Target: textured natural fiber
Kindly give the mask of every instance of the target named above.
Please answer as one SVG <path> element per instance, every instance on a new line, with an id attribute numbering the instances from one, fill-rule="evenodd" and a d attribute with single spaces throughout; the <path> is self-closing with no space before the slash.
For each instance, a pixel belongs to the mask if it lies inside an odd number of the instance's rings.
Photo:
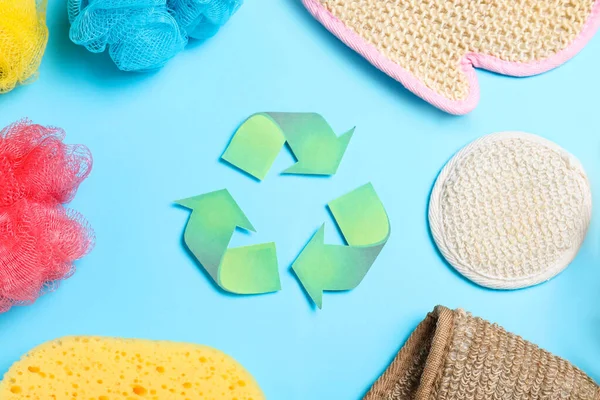
<path id="1" fill-rule="evenodd" d="M 360 35 L 386 53 L 393 60 L 417 76 L 430 88 L 452 100 L 461 100 L 466 98 L 469 90 L 468 83 L 460 67 L 461 57 L 470 52 L 485 53 L 503 60 L 526 63 L 547 58 L 569 45 L 580 31 L 591 11 L 594 0 L 530 1 L 484 1 L 462 0 L 449 2 L 445 0 L 408 0 L 396 1 L 366 0 L 351 1 L 345 0 L 321 0 L 334 15 L 339 16 Z M 561 35 L 554 33 L 560 28 Z"/>
<path id="2" fill-rule="evenodd" d="M 46 0 L 0 0 L 0 93 L 11 91 L 16 85 L 28 83 L 35 79 L 48 39 L 48 30 L 45 23 L 46 13 Z"/>
<path id="3" fill-rule="evenodd" d="M 600 400 L 600 390 L 593 380 L 567 361 L 553 355 L 518 336 L 507 332 L 502 328 L 461 310 L 452 311 L 438 305 L 415 330 L 391 364 L 366 395 L 363 400 L 486 400 L 499 399 L 522 400 Z"/>
<path id="4" fill-rule="evenodd" d="M 433 104 L 452 113 L 465 113 L 474 108 L 478 97 L 477 82 L 471 66 L 479 67 L 510 75 L 532 75 L 546 71 L 561 64 L 581 49 L 600 24 L 600 0 L 454 0 L 303 0 L 309 11 L 333 33 L 379 68 L 400 81 L 409 89 Z"/>
<path id="5" fill-rule="evenodd" d="M 577 253 L 584 239 L 590 222 L 592 205 L 590 187 L 582 166 L 573 156 L 552 142 L 531 134 L 511 132 L 488 135 L 475 141 L 456 154 L 440 173 L 431 195 L 429 214 L 430 227 L 436 244 L 447 261 L 463 275 L 481 285 L 492 288 L 507 289 L 527 287 L 550 279 L 568 266 Z"/>

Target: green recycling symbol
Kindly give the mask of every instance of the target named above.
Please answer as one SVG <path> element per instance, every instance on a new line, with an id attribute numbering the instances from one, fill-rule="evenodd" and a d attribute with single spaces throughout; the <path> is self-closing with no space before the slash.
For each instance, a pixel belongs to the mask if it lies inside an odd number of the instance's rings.
<path id="1" fill-rule="evenodd" d="M 305 290 L 318 307 L 322 308 L 323 291 L 349 290 L 358 286 L 375 261 L 390 236 L 390 223 L 385 209 L 372 185 L 368 183 L 332 201 L 327 204 L 346 242 L 346 245 L 331 245 L 324 242 L 324 223 L 317 231 L 292 264 L 292 268 Z M 227 248 L 236 228 L 254 231 L 252 224 L 228 191 L 224 189 L 177 201 L 176 203 L 191 210 L 184 234 L 184 243 L 219 287 L 226 291 L 238 294 L 257 294 L 273 292 L 281 290 L 275 242 L 231 248 Z M 309 175 L 335 175 L 354 131 L 353 129 L 338 137 L 321 115 L 313 113 L 259 113 L 251 116 L 238 128 L 222 157 L 226 161 L 260 180 L 264 179 L 278 154 L 287 142 L 297 162 L 282 173 Z"/>

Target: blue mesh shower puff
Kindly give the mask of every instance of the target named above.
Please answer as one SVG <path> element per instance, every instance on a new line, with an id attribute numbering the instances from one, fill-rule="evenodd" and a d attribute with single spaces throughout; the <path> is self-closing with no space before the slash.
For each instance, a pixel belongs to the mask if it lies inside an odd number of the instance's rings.
<path id="1" fill-rule="evenodd" d="M 68 0 L 69 20 L 71 24 L 70 39 L 75 43 L 83 46 L 91 52 L 103 52 L 108 48 L 109 54 L 119 69 L 126 71 L 145 71 L 160 68 L 183 49 L 187 43 L 189 37 L 203 39 L 214 35 L 218 30 L 241 5 L 242 0 L 167 0 L 147 0 Z"/>

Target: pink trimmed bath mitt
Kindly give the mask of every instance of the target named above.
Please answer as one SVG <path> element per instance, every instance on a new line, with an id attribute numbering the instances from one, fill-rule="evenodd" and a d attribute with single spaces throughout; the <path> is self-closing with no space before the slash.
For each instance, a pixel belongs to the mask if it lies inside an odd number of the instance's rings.
<path id="1" fill-rule="evenodd" d="M 593 35 L 600 24 L 600 0 L 493 0 L 393 0 L 302 0 L 306 7 L 314 17 L 347 45 L 362 55 L 375 66 L 404 85 L 409 90 L 439 108 L 453 114 L 466 114 L 475 108 L 479 98 L 479 89 L 474 67 L 514 76 L 528 76 L 542 73 L 562 64 L 579 52 Z"/>

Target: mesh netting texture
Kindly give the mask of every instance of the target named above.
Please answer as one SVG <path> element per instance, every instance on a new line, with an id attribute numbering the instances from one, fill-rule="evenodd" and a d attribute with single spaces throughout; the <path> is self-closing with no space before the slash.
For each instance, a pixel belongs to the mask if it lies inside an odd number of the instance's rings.
<path id="1" fill-rule="evenodd" d="M 68 5 L 69 19 L 71 23 L 70 38 L 76 44 L 84 46 L 87 50 L 97 53 L 108 50 L 110 56 L 120 70 L 127 71 L 146 71 L 160 68 L 186 47 L 189 37 L 196 39 L 206 39 L 214 35 L 239 8 L 243 0 L 69 0 Z"/>
<path id="2" fill-rule="evenodd" d="M 0 93 L 5 93 L 14 89 L 17 84 L 23 84 L 31 82 L 35 78 L 44 53 L 48 37 L 48 30 L 45 23 L 46 14 L 45 5 L 45 0 L 0 0 Z"/>
<path id="3" fill-rule="evenodd" d="M 0 239 L 0 313 L 8 311 L 14 305 L 31 304 L 42 294 L 55 288 L 61 280 L 68 278 L 74 271 L 73 262 L 89 252 L 94 242 L 93 232 L 83 217 L 78 213 L 63 206 L 75 196 L 78 186 L 89 174 L 92 164 L 92 158 L 88 149 L 80 145 L 67 145 L 63 143 L 64 133 L 61 129 L 44 127 L 25 120 L 11 125 L 0 132 Z"/>

